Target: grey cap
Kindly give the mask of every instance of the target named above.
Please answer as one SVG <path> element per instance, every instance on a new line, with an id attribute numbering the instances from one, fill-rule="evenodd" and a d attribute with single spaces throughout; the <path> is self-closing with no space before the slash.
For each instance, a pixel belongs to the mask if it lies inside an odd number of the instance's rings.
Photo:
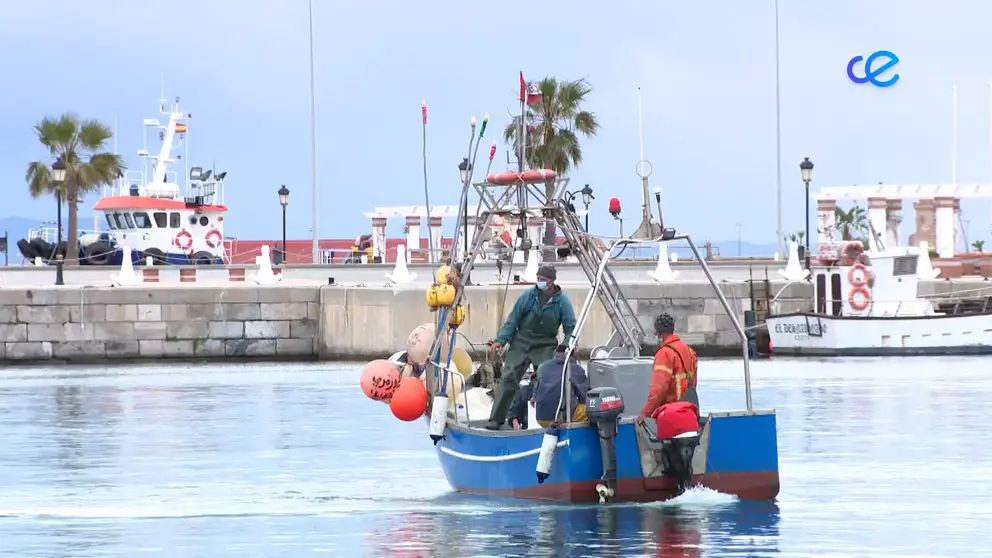
<path id="1" fill-rule="evenodd" d="M 557 273 L 555 267 L 548 265 L 541 265 L 538 269 L 536 275 L 537 277 L 541 277 L 553 280 L 557 278 Z"/>

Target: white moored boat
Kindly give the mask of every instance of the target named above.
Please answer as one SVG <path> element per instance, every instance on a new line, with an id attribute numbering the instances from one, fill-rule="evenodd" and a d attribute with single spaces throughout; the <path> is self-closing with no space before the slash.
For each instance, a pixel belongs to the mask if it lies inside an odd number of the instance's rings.
<path id="1" fill-rule="evenodd" d="M 946 313 L 936 311 L 933 301 L 918 297 L 917 265 L 920 258 L 920 248 L 900 247 L 894 249 L 864 253 L 855 260 L 831 262 L 840 264 L 811 270 L 814 289 L 812 311 L 768 315 L 766 321 L 773 354 L 781 355 L 851 356 L 992 354 L 992 303 L 969 313 Z"/>
<path id="2" fill-rule="evenodd" d="M 146 146 L 138 151 L 144 169 L 129 171 L 112 186 L 106 188 L 94 208 L 96 215 L 94 231 L 80 231 L 79 254 L 80 263 L 90 265 L 120 265 L 124 246 L 130 247 L 133 263 L 142 264 L 150 257 L 155 264 L 192 265 L 222 264 L 226 261 L 224 229 L 224 188 L 227 172 L 216 173 L 188 163 L 188 120 L 192 116 L 182 110 L 177 97 L 172 103 L 162 98 L 158 111 L 168 119 L 163 122 L 155 118 L 143 120 L 144 129 L 156 132 L 161 145 L 157 154 L 150 153 Z M 29 230 L 28 239 L 17 243 L 23 255 L 29 261 L 41 260 L 52 264 L 56 253 L 65 254 L 65 246 L 56 246 L 57 229 Z M 169 169 L 170 163 L 184 164 L 182 175 Z M 185 184 L 185 188 L 180 188 L 180 178 Z M 183 148 L 184 154 L 173 152 Z M 97 230 L 105 225 L 108 231 Z"/>

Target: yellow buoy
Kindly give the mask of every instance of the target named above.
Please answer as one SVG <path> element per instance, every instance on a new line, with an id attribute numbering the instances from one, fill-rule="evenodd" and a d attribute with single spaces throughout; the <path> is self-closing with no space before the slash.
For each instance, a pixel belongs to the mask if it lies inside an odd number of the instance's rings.
<path id="1" fill-rule="evenodd" d="M 454 301 L 456 293 L 454 286 L 453 285 L 434 285 L 429 288 L 426 293 L 426 302 L 429 307 L 433 308 L 450 306 Z"/>
<path id="2" fill-rule="evenodd" d="M 472 375 L 473 368 L 473 363 L 471 358 L 468 354 L 466 350 L 460 347 L 455 347 L 452 351 L 452 358 L 451 358 L 453 366 L 465 379 Z"/>
<path id="3" fill-rule="evenodd" d="M 466 313 L 462 305 L 458 304 L 452 311 L 451 317 L 448 324 L 452 327 L 456 327 L 462 324 L 465 319 Z"/>
<path id="4" fill-rule="evenodd" d="M 446 285 L 450 284 L 454 282 L 454 273 L 451 267 L 447 265 L 442 265 L 437 271 L 435 275 L 435 280 L 436 284 L 441 285 Z"/>

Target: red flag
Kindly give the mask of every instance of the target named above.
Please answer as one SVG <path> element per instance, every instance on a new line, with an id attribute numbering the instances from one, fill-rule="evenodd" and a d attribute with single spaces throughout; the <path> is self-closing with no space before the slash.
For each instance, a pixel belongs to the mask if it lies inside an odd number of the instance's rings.
<path id="1" fill-rule="evenodd" d="M 520 102 L 526 102 L 527 92 L 527 84 L 524 78 L 523 72 L 520 70 Z"/>
<path id="2" fill-rule="evenodd" d="M 425 100 L 422 104 L 422 113 L 423 123 L 425 126 L 428 122 L 428 111 L 427 106 Z"/>

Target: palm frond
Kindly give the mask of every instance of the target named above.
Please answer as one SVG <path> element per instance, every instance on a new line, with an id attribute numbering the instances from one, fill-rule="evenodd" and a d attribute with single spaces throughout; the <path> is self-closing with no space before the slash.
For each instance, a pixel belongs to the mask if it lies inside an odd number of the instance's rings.
<path id="1" fill-rule="evenodd" d="M 39 162 L 32 162 L 28 166 L 25 178 L 31 196 L 36 199 L 49 194 L 55 193 L 56 189 L 52 177 L 50 168 L 47 164 Z"/>

